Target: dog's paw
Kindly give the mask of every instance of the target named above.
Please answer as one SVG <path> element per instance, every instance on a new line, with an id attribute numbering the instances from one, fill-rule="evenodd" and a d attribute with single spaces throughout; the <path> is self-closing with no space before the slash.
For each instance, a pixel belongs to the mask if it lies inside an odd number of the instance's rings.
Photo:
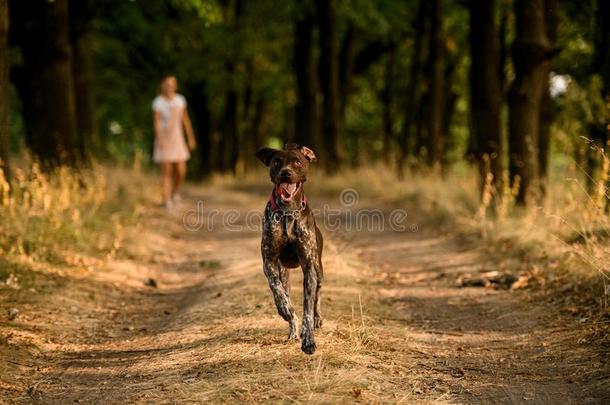
<path id="1" fill-rule="evenodd" d="M 301 338 L 302 340 L 301 349 L 304 353 L 312 355 L 316 350 L 316 344 L 312 336 L 308 334 L 304 334 Z"/>
<path id="2" fill-rule="evenodd" d="M 321 328 L 323 324 L 323 321 L 321 317 L 314 317 L 314 328 L 317 329 Z"/>
<path id="3" fill-rule="evenodd" d="M 297 320 L 296 316 L 294 316 L 293 321 L 289 323 L 289 334 L 287 339 L 287 343 L 299 341 L 297 322 Z"/>
<path id="4" fill-rule="evenodd" d="M 310 340 L 308 341 L 303 341 L 302 343 L 301 350 L 305 353 L 311 355 L 315 353 L 316 349 L 316 345 L 314 341 Z"/>
<path id="5" fill-rule="evenodd" d="M 288 334 L 290 335 L 287 337 L 286 343 L 290 343 L 297 342 L 299 341 L 298 333 L 297 335 L 296 331 L 292 331 Z"/>

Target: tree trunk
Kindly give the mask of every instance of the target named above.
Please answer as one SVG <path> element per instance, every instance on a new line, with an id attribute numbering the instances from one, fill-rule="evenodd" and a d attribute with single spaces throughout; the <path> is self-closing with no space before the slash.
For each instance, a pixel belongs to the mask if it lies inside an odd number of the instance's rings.
<path id="1" fill-rule="evenodd" d="M 73 71 L 76 107 L 76 116 L 77 144 L 79 159 L 86 163 L 94 147 L 96 130 L 94 114 L 94 103 L 93 92 L 91 40 L 89 31 L 92 15 L 91 0 L 70 0 L 70 25 L 71 42 L 73 53 Z"/>
<path id="2" fill-rule="evenodd" d="M 324 141 L 325 157 L 325 169 L 331 173 L 336 172 L 342 165 L 343 157 L 341 151 L 342 134 L 340 89 L 339 88 L 338 55 L 336 33 L 336 0 L 317 0 L 320 49 L 320 82 L 323 98 L 322 132 Z"/>
<path id="3" fill-rule="evenodd" d="M 253 102 L 253 96 L 254 90 L 253 88 L 255 80 L 254 64 L 252 58 L 248 58 L 244 63 L 245 67 L 245 85 L 243 97 L 243 106 L 241 116 L 242 114 L 241 121 L 246 122 L 250 119 L 251 109 Z"/>
<path id="4" fill-rule="evenodd" d="M 21 46 L 24 61 L 23 65 L 16 73 L 15 82 L 24 105 L 24 119 L 28 133 L 26 140 L 31 150 L 46 168 L 62 164 L 75 164 L 77 160 L 75 105 L 71 46 L 69 35 L 69 23 L 68 0 L 57 0 L 53 2 L 40 0 L 26 4 L 13 3 L 18 7 L 15 21 L 19 21 L 20 26 L 15 36 Z"/>
<path id="5" fill-rule="evenodd" d="M 8 37 L 9 25 L 8 0 L 0 0 L 0 89 L 2 89 L 0 96 L 0 169 L 3 170 L 5 178 L 10 178 L 9 153 L 9 97 L 8 90 L 9 82 L 8 78 L 10 65 L 10 61 L 8 55 Z"/>
<path id="6" fill-rule="evenodd" d="M 597 13 L 598 20 L 597 24 L 599 33 L 596 48 L 598 53 L 597 58 L 598 69 L 601 74 L 603 83 L 602 88 L 602 96 L 608 103 L 610 96 L 610 2 L 606 1 L 598 0 L 598 5 L 599 9 Z M 606 111 L 606 121 L 609 121 L 608 111 Z M 606 131 L 610 130 L 609 126 L 606 126 Z"/>
<path id="7" fill-rule="evenodd" d="M 238 133 L 237 131 L 236 144 L 237 152 L 234 173 L 239 176 L 245 175 L 247 164 L 253 162 L 255 157 L 251 151 L 256 150 L 250 148 L 249 135 L 250 135 L 249 128 L 254 101 L 254 87 L 256 79 L 254 62 L 252 58 L 248 58 L 244 63 L 246 72 L 245 83 L 242 99 L 241 121 L 238 117 L 237 123 Z"/>
<path id="8" fill-rule="evenodd" d="M 297 100 L 295 110 L 295 142 L 301 145 L 308 145 L 322 155 L 323 150 L 320 144 L 318 115 L 317 106 L 317 83 L 316 66 L 314 54 L 313 34 L 315 21 L 313 13 L 307 2 L 307 8 L 304 12 L 304 15 L 295 24 L 294 58 L 295 62 L 296 90 Z"/>
<path id="9" fill-rule="evenodd" d="M 341 128 L 344 128 L 345 118 L 345 111 L 350 90 L 351 79 L 354 68 L 354 58 L 355 30 L 353 24 L 350 22 L 348 26 L 347 31 L 341 45 L 338 58 L 339 58 L 338 66 L 339 72 L 340 116 Z"/>
<path id="10" fill-rule="evenodd" d="M 262 130 L 267 108 L 265 100 L 262 96 L 259 96 L 255 103 L 253 115 L 249 123 L 247 131 L 247 142 L 244 142 L 246 146 L 249 150 L 256 150 L 264 144 L 263 134 Z M 258 166 L 258 162 L 252 162 L 252 167 L 255 168 Z"/>
<path id="11" fill-rule="evenodd" d="M 403 177 L 404 164 L 408 155 L 410 150 L 411 136 L 416 116 L 417 102 L 420 98 L 421 88 L 419 79 L 421 72 L 423 48 L 426 24 L 426 0 L 419 0 L 418 11 L 413 22 L 414 34 L 414 47 L 411 57 L 408 86 L 406 92 L 406 101 L 404 111 L 404 120 L 399 145 L 399 155 L 397 163 L 398 176 Z M 419 116 L 419 122 L 423 118 Z"/>
<path id="12" fill-rule="evenodd" d="M 212 127 L 207 85 L 205 82 L 200 82 L 187 87 L 187 95 L 192 115 L 192 120 L 197 140 L 198 146 L 196 150 L 198 154 L 197 177 L 202 178 L 209 176 L 214 168 L 212 158 L 217 155 L 212 149 Z"/>
<path id="13" fill-rule="evenodd" d="M 601 112 L 602 117 L 596 117 L 595 123 L 591 125 L 591 133 L 590 137 L 597 143 L 600 148 L 606 148 L 610 139 L 610 39 L 610 2 L 599 0 L 597 2 L 595 33 L 595 53 L 594 72 L 600 75 L 602 83 L 600 91 L 601 98 L 605 101 L 603 109 Z M 590 150 L 589 155 L 593 153 L 598 156 L 590 158 L 599 161 L 600 157 L 598 151 L 592 152 Z M 588 177 L 595 179 L 594 170 L 591 170 Z M 599 166 L 598 161 L 591 166 Z"/>
<path id="14" fill-rule="evenodd" d="M 429 99 L 429 112 L 427 124 L 427 142 L 428 162 L 431 167 L 441 163 L 444 154 L 445 140 L 442 132 L 443 108 L 444 104 L 443 95 L 443 82 L 444 78 L 443 63 L 444 37 L 442 29 L 441 6 L 441 0 L 430 0 L 430 35 L 428 69 Z"/>
<path id="15" fill-rule="evenodd" d="M 231 23 L 233 34 L 232 43 L 233 51 L 225 63 L 226 67 L 227 86 L 225 97 L 225 103 L 222 127 L 222 137 L 220 147 L 220 171 L 237 171 L 237 164 L 240 158 L 239 141 L 239 118 L 238 113 L 239 93 L 237 87 L 237 70 L 236 66 L 238 58 L 241 53 L 241 44 L 238 40 L 238 34 L 241 30 L 241 17 L 243 10 L 243 0 L 235 0 L 229 2 L 227 9 Z"/>
<path id="16" fill-rule="evenodd" d="M 540 174 L 540 191 L 542 196 L 546 195 L 546 187 L 548 172 L 548 162 L 550 153 L 551 125 L 554 119 L 554 112 L 555 106 L 550 94 L 550 75 L 552 68 L 552 61 L 549 57 L 543 64 L 543 79 L 539 123 L 539 138 L 538 143 L 539 153 L 538 157 Z M 550 48 L 554 47 L 557 40 L 557 32 L 558 22 L 557 9 L 558 5 L 556 0 L 544 0 L 545 14 L 545 29 L 548 43 Z"/>
<path id="17" fill-rule="evenodd" d="M 504 95 L 506 90 L 506 76 L 505 72 L 506 62 L 507 61 L 509 52 L 506 39 L 508 33 L 510 9 L 509 8 L 506 1 L 501 2 L 501 14 L 498 32 L 499 46 L 499 54 L 498 73 L 500 90 L 502 95 Z"/>
<path id="18" fill-rule="evenodd" d="M 430 112 L 429 103 L 429 94 L 427 90 L 424 90 L 421 96 L 419 106 L 417 109 L 417 115 L 418 119 L 415 126 L 415 141 L 414 152 L 418 159 L 424 161 L 427 139 L 427 130 L 428 116 Z"/>
<path id="19" fill-rule="evenodd" d="M 509 117 L 509 161 L 511 180 L 520 179 L 520 186 L 517 197 L 517 204 L 522 205 L 527 205 L 538 202 L 540 197 L 539 178 L 540 173 L 538 155 L 540 122 L 540 105 L 544 86 L 546 70 L 544 65 L 549 56 L 549 46 L 545 30 L 544 7 L 544 0 L 515 0 L 515 9 L 516 36 L 512 51 L 515 70 L 515 78 L 511 86 L 508 99 L 510 112 Z"/>
<path id="20" fill-rule="evenodd" d="M 446 85 L 443 93 L 444 100 L 445 100 L 443 109 L 442 132 L 444 139 L 445 150 L 451 150 L 455 145 L 455 139 L 452 135 L 451 127 L 456 109 L 456 106 L 459 96 L 450 85 Z M 441 165 L 443 170 L 448 167 L 448 157 L 446 153 L 442 153 Z M 454 70 L 447 77 L 446 82 L 451 80 L 453 80 Z"/>
<path id="21" fill-rule="evenodd" d="M 479 166 L 481 193 L 485 182 L 485 178 L 490 173 L 493 177 L 492 183 L 498 191 L 502 181 L 503 163 L 503 156 L 501 122 L 502 88 L 499 65 L 500 59 L 498 39 L 494 24 L 495 13 L 494 6 L 495 2 L 487 0 L 471 0 L 470 5 L 470 51 L 471 55 L 470 76 L 470 111 L 473 151 Z"/>
<path id="22" fill-rule="evenodd" d="M 390 165 L 392 156 L 393 123 L 392 106 L 393 67 L 395 62 L 395 52 L 392 52 L 387 55 L 384 74 L 384 86 L 381 93 L 381 97 L 383 114 L 383 124 L 382 153 L 385 165 Z"/>
<path id="23" fill-rule="evenodd" d="M 221 143 L 222 154 L 221 155 L 221 171 L 235 171 L 238 158 L 238 117 L 237 113 L 238 105 L 238 94 L 234 82 L 235 68 L 231 61 L 226 71 L 229 78 L 229 88 L 226 93 L 224 114 L 223 119 L 223 135 Z"/>

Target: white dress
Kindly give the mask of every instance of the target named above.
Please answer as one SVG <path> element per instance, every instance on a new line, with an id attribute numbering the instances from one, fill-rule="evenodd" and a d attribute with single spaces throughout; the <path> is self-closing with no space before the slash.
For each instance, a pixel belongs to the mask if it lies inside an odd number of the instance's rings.
<path id="1" fill-rule="evenodd" d="M 161 95 L 157 96 L 153 101 L 152 106 L 153 111 L 160 113 L 160 132 L 155 139 L 153 159 L 154 163 L 171 162 L 181 162 L 186 161 L 190 158 L 190 154 L 185 139 L 182 122 L 187 103 L 184 97 L 177 93 L 172 99 L 168 99 Z"/>

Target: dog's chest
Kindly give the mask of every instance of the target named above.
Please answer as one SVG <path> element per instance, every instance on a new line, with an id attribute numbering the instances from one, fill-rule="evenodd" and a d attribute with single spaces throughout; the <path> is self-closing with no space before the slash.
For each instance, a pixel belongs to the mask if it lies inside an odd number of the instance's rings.
<path id="1" fill-rule="evenodd" d="M 311 239 L 312 233 L 307 223 L 306 218 L 301 217 L 299 212 L 295 213 L 279 211 L 271 211 L 265 220 L 265 231 L 272 239 L 277 241 L 298 242 L 304 242 Z"/>

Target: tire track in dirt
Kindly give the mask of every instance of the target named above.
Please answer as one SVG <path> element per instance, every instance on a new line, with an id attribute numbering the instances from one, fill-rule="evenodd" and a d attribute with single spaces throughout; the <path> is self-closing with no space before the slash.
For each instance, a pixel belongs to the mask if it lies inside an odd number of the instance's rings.
<path id="1" fill-rule="evenodd" d="M 61 327 L 53 326 L 54 319 L 42 319 L 39 333 L 49 335 L 51 343 L 44 343 L 44 366 L 28 380 L 30 389 L 12 398 L 17 402 L 59 403 L 222 402 L 314 402 L 469 403 L 603 403 L 608 397 L 608 368 L 600 354 L 577 342 L 578 330 L 543 304 L 528 301 L 528 293 L 454 288 L 456 276 L 483 268 L 517 265 L 484 255 L 476 246 L 425 228 L 418 232 L 360 232 L 340 230 L 325 233 L 323 305 L 324 328 L 316 334 L 319 349 L 313 357 L 302 354 L 298 344 L 286 344 L 287 326 L 276 313 L 261 267 L 259 249 L 260 229 L 246 229 L 246 213 L 263 211 L 266 192 L 254 193 L 217 187 L 205 190 L 201 231 L 186 231 L 180 213 L 169 215 L 155 209 L 144 216 L 142 227 L 126 238 L 124 249 L 129 257 L 104 263 L 103 270 L 67 282 L 59 294 L 83 307 L 77 315 L 61 314 Z M 299 314 L 302 306 L 301 275 L 297 270 L 292 279 L 293 302 Z M 218 221 L 228 212 L 237 213 L 228 228 L 217 222 L 208 230 L 209 221 Z M 193 188 L 185 206 L 194 208 L 201 195 Z M 150 277 L 158 282 L 156 290 L 145 286 L 142 281 Z M 84 293 L 93 294 L 95 305 L 85 302 Z"/>
<path id="2" fill-rule="evenodd" d="M 610 398 L 609 383 L 610 370 L 602 352 L 597 352 L 581 341 L 583 334 L 577 319 L 561 317 L 553 307 L 537 300 L 530 291 L 510 291 L 481 288 L 456 288 L 456 280 L 461 274 L 520 266 L 509 259 L 487 256 L 474 244 L 456 240 L 452 235 L 444 236 L 432 233 L 427 235 L 417 235 L 401 241 L 379 237 L 362 243 L 361 256 L 379 269 L 378 274 L 380 317 L 398 317 L 407 329 L 405 333 L 411 341 L 410 347 L 425 356 L 418 363 L 422 368 L 421 373 L 427 376 L 426 387 L 430 390 L 449 390 L 451 400 L 468 403 L 604 403 Z"/>

